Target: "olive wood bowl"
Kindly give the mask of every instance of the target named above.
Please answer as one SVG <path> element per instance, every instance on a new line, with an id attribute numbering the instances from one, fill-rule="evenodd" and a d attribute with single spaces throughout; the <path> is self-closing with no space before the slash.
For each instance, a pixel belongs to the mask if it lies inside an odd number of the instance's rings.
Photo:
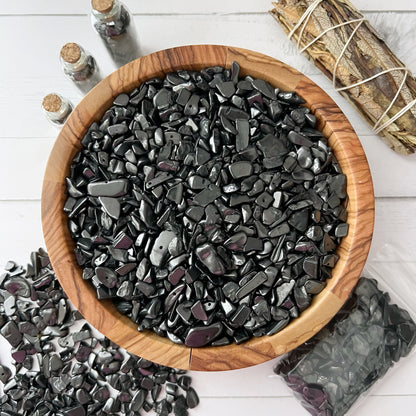
<path id="1" fill-rule="evenodd" d="M 234 47 L 211 45 L 179 47 L 156 52 L 138 59 L 120 68 L 102 81 L 88 93 L 73 111 L 58 136 L 48 160 L 42 190 L 42 222 L 45 241 L 52 265 L 64 290 L 74 305 L 91 324 L 115 343 L 135 354 L 157 363 L 176 368 L 206 371 L 229 370 L 251 366 L 272 359 L 293 349 L 307 340 L 329 322 L 346 300 L 359 278 L 370 248 L 374 219 L 374 197 L 370 171 L 362 146 L 352 127 L 340 109 L 328 95 L 307 77 L 282 62 L 259 53 Z M 128 92 L 149 78 L 158 77 L 179 69 L 196 70 L 215 65 L 230 67 L 233 61 L 237 61 L 241 68 L 240 76 L 249 75 L 263 79 L 282 90 L 295 91 L 306 100 L 306 104 L 318 118 L 318 127 L 328 139 L 341 167 L 347 178 L 349 232 L 337 249 L 339 260 L 325 289 L 313 299 L 311 306 L 285 328 L 273 336 L 253 338 L 243 344 L 214 347 L 191 348 L 174 343 L 149 331 L 137 332 L 137 326 L 128 317 L 119 313 L 111 301 L 97 301 L 95 290 L 90 282 L 83 280 L 81 268 L 77 264 L 74 253 L 74 243 L 70 235 L 63 207 L 67 196 L 65 179 L 68 175 L 72 159 L 81 148 L 81 140 L 91 123 L 98 120 L 111 105 L 114 98 L 122 92 Z"/>

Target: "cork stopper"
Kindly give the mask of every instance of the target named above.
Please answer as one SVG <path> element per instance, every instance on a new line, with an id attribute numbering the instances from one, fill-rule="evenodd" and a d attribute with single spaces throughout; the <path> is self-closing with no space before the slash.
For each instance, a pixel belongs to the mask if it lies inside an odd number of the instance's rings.
<path id="1" fill-rule="evenodd" d="M 77 62 L 80 59 L 81 55 L 81 49 L 79 45 L 75 43 L 67 43 L 61 48 L 60 55 L 62 59 L 66 62 L 73 64 Z"/>
<path id="2" fill-rule="evenodd" d="M 42 105 L 45 110 L 49 112 L 57 112 L 61 109 L 62 102 L 61 98 L 56 94 L 51 93 L 45 96 L 43 100 Z"/>
<path id="3" fill-rule="evenodd" d="M 112 9 L 114 4 L 114 0 L 91 0 L 92 8 L 100 13 L 109 13 Z"/>

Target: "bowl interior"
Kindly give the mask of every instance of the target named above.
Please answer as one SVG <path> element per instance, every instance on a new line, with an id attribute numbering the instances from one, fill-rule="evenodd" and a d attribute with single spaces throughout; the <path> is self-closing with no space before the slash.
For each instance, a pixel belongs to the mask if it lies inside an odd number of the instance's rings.
<path id="1" fill-rule="evenodd" d="M 374 217 L 374 195 L 369 167 L 362 147 L 353 129 L 339 108 L 328 95 L 309 79 L 291 67 L 270 57 L 244 49 L 212 45 L 196 45 L 174 48 L 150 54 L 128 64 L 113 73 L 92 89 L 74 110 L 59 134 L 48 161 L 45 173 L 42 194 L 42 223 L 46 246 L 54 269 L 63 288 L 74 305 L 91 324 L 114 342 L 133 353 L 155 362 L 172 367 L 204 371 L 237 369 L 261 363 L 289 351 L 308 339 L 323 327 L 335 314 L 346 300 L 359 277 L 368 254 L 372 236 Z M 318 118 L 318 128 L 324 132 L 347 179 L 349 232 L 336 250 L 340 258 L 326 287 L 319 295 L 315 296 L 311 306 L 276 335 L 251 339 L 243 344 L 218 347 L 190 348 L 176 344 L 151 332 L 138 332 L 135 324 L 127 317 L 119 313 L 110 301 L 100 301 L 96 299 L 95 290 L 89 282 L 83 280 L 81 268 L 77 264 L 74 253 L 74 245 L 67 226 L 67 215 L 62 211 L 66 198 L 65 178 L 68 174 L 72 159 L 81 147 L 80 141 L 91 123 L 100 119 L 118 94 L 130 91 L 147 79 L 181 69 L 196 70 L 215 65 L 230 67 L 233 61 L 237 61 L 241 67 L 240 76 L 249 75 L 263 79 L 282 90 L 295 91 L 306 100 L 306 104 Z"/>

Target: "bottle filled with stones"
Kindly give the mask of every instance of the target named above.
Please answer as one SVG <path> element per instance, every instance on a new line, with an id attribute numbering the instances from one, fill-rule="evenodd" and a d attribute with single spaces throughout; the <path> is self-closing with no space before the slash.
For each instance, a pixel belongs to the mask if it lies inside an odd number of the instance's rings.
<path id="1" fill-rule="evenodd" d="M 92 0 L 92 5 L 91 20 L 94 30 L 99 34 L 113 61 L 118 67 L 124 65 L 140 56 L 140 49 L 138 39 L 132 17 L 125 5 L 117 0 Z"/>
<path id="2" fill-rule="evenodd" d="M 73 160 L 70 176 L 66 179 L 68 196 L 64 209 L 68 216 L 68 225 L 76 246 L 77 261 L 83 269 L 83 278 L 91 281 L 99 299 L 112 299 L 119 311 L 130 316 L 140 331 L 147 329 L 187 347 L 220 346 L 232 343 L 239 344 L 253 337 L 276 334 L 310 305 L 313 296 L 322 291 L 338 259 L 336 248 L 348 231 L 346 200 L 347 181 L 325 137 L 316 127 L 316 118 L 296 93 L 281 91 L 263 80 L 248 76 L 239 78 L 239 64 L 235 61 L 229 69 L 217 66 L 197 71 L 179 71 L 146 81 L 130 92 L 118 95 L 100 120 L 92 124 L 81 141 L 82 149 Z"/>
<path id="3" fill-rule="evenodd" d="M 45 115 L 48 120 L 53 124 L 60 127 L 63 125 L 73 109 L 72 103 L 67 99 L 60 95 L 56 93 L 50 93 L 43 98 L 42 104 L 42 108 Z"/>
<path id="4" fill-rule="evenodd" d="M 86 51 L 81 46 L 76 43 L 67 43 L 61 48 L 60 55 L 60 59 L 63 70 L 65 74 L 83 94 L 88 93 L 102 78 L 99 68 L 93 56 Z"/>

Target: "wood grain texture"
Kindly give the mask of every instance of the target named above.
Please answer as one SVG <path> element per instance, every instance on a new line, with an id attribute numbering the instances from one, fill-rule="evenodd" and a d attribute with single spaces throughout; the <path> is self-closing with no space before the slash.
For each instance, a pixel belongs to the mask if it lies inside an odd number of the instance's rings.
<path id="1" fill-rule="evenodd" d="M 342 305 L 359 276 L 367 256 L 372 235 L 374 211 L 374 199 L 369 168 L 361 145 L 351 126 L 337 106 L 320 88 L 300 73 L 277 60 L 255 52 L 223 46 L 202 45 L 176 48 L 154 53 L 139 59 L 123 67 L 105 79 L 88 94 L 75 109 L 60 133 L 50 155 L 45 174 L 42 195 L 42 221 L 46 246 L 56 273 L 66 293 L 87 320 L 109 338 L 126 349 L 145 358 L 168 366 L 198 370 L 225 370 L 246 367 L 271 359 L 295 347 L 309 338 L 327 323 Z M 80 147 L 80 140 L 90 124 L 99 119 L 112 102 L 113 98 L 121 92 L 127 92 L 148 78 L 159 76 L 176 69 L 199 69 L 213 65 L 231 65 L 232 60 L 238 60 L 243 72 L 265 79 L 281 89 L 297 91 L 317 115 L 324 133 L 328 137 L 341 166 L 348 179 L 350 232 L 339 247 L 340 260 L 326 289 L 314 299 L 311 307 L 279 333 L 271 337 L 255 338 L 240 346 L 232 345 L 217 348 L 209 347 L 191 350 L 148 332 L 138 333 L 133 323 L 119 314 L 111 303 L 96 300 L 93 288 L 81 278 L 81 271 L 76 262 L 63 208 L 65 197 L 65 181 L 72 158 Z"/>

